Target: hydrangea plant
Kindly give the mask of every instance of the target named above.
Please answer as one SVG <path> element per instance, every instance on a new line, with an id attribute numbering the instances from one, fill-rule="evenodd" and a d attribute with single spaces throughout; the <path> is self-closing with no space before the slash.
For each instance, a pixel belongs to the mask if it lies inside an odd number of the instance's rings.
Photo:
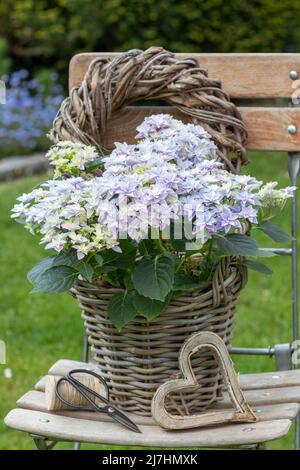
<path id="1" fill-rule="evenodd" d="M 225 170 L 217 158 L 217 149 L 210 135 L 199 125 L 185 124 L 166 114 L 147 117 L 137 129 L 136 144 L 116 143 L 111 155 L 99 155 L 93 147 L 66 141 L 55 146 L 46 154 L 54 168 L 54 178 L 42 184 L 30 193 L 20 196 L 11 216 L 23 224 L 31 232 L 41 234 L 41 242 L 54 254 L 38 263 L 27 275 L 34 286 L 34 291 L 61 292 L 71 288 L 79 276 L 90 282 L 101 279 L 115 287 L 124 288 L 123 293 L 114 295 L 108 304 L 108 315 L 119 330 L 138 315 L 143 315 L 150 320 L 160 314 L 177 292 L 198 289 L 210 280 L 221 258 L 230 255 L 234 256 L 234 262 L 267 273 L 271 271 L 256 259 L 269 255 L 250 235 L 250 227 L 256 227 L 278 242 L 286 241 L 290 237 L 268 221 L 281 210 L 295 188 L 276 189 L 277 182 L 264 184 L 251 176 L 237 175 Z"/>

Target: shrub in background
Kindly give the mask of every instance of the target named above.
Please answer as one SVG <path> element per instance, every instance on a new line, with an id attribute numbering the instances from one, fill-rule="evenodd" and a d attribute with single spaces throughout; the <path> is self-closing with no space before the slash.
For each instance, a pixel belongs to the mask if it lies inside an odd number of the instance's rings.
<path id="1" fill-rule="evenodd" d="M 28 153 L 37 150 L 42 150 L 48 147 L 49 143 L 45 136 L 51 125 L 53 119 L 63 98 L 62 93 L 62 88 L 57 82 L 57 74 L 46 74 L 39 79 L 29 79 L 29 71 L 22 69 L 18 71 L 2 77 L 6 83 L 6 104 L 0 105 L 0 157 Z"/>
<path id="2" fill-rule="evenodd" d="M 9 53 L 15 65 L 37 70 L 42 67 L 54 67 L 66 81 L 68 60 L 78 51 L 122 51 L 132 48 L 146 48 L 152 45 L 160 45 L 170 50 L 202 52 L 274 52 L 297 51 L 300 46 L 299 24 L 300 18 L 300 0 L 256 0 L 250 2 L 246 0 L 159 0 L 76 0 L 70 1 L 60 0 L 15 0 L 11 2 L 0 2 L 0 35 L 9 42 Z"/>
<path id="3" fill-rule="evenodd" d="M 7 41 L 3 38 L 0 37 L 0 76 L 2 76 L 2 75 L 10 72 L 11 63 L 11 59 L 8 56 L 8 45 Z"/>

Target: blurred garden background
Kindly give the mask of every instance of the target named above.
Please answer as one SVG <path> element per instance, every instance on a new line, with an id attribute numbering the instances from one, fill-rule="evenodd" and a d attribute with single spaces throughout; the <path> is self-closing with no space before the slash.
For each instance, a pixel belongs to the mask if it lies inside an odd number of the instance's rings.
<path id="1" fill-rule="evenodd" d="M 174 51 L 191 52 L 300 52 L 300 0 L 279 1 L 273 0 L 258 0 L 250 2 L 243 0 L 222 1 L 218 0 L 73 0 L 2 0 L 0 6 L 0 78 L 7 84 L 6 104 L 0 104 L 0 161 L 20 154 L 24 159 L 33 153 L 46 151 L 50 144 L 46 136 L 61 101 L 67 94 L 68 63 L 75 53 L 97 51 L 121 51 L 158 45 Z M 47 174 L 30 177 L 24 177 L 0 183 L 0 244 L 0 339 L 7 344 L 7 364 L 0 366 L 0 449 L 33 449 L 33 444 L 26 435 L 6 428 L 3 423 L 3 418 L 22 394 L 29 390 L 58 358 L 71 358 L 80 360 L 83 327 L 76 301 L 66 294 L 54 295 L 30 294 L 31 287 L 26 278 L 26 273 L 43 255 L 43 248 L 38 246 L 38 241 L 10 219 L 10 210 L 17 196 L 32 189 L 34 185 L 48 178 Z M 275 257 L 267 262 L 274 272 L 272 276 L 251 272 L 249 283 L 242 295 L 236 326 L 234 345 L 264 347 L 269 344 L 290 342 L 291 324 L 290 259 Z M 250 153 L 251 165 L 244 170 L 265 181 L 278 180 L 281 186 L 289 184 L 286 153 Z M 259 357 L 234 358 L 238 370 L 243 373 L 275 369 L 273 359 Z M 292 433 L 288 437 L 272 444 L 272 449 L 292 448 Z M 289 206 L 276 222 L 289 232 Z M 67 443 L 58 448 L 72 448 Z"/>
<path id="2" fill-rule="evenodd" d="M 132 48 L 146 48 L 157 44 L 173 51 L 192 52 L 292 52 L 300 50 L 300 0 L 258 0 L 250 2 L 243 0 L 222 1 L 218 0 L 108 0 L 2 0 L 0 6 L 0 76 L 6 83 L 8 92 L 6 105 L 0 107 L 0 157 L 30 153 L 47 148 L 45 134 L 51 123 L 63 95 L 67 95 L 67 77 L 69 60 L 75 53 L 87 51 L 122 51 Z"/>

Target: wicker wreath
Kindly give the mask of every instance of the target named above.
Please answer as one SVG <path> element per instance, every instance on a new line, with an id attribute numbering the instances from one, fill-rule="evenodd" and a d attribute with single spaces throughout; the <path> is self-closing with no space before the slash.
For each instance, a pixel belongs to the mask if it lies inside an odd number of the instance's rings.
<path id="1" fill-rule="evenodd" d="M 69 97 L 64 100 L 54 121 L 52 130 L 49 135 L 52 141 L 67 140 L 77 141 L 95 146 L 99 152 L 106 150 L 102 144 L 106 130 L 109 125 L 109 119 L 121 109 L 137 101 L 156 100 L 162 100 L 175 107 L 192 122 L 201 124 L 212 137 L 218 148 L 218 158 L 223 161 L 227 169 L 238 174 L 242 165 L 247 163 L 246 153 L 243 147 L 247 134 L 239 112 L 236 107 L 222 89 L 219 80 L 208 78 L 207 71 L 201 68 L 195 59 L 177 60 L 173 53 L 158 47 L 153 47 L 143 51 L 135 49 L 122 54 L 111 60 L 107 58 L 97 59 L 92 62 L 80 86 L 72 89 Z"/>

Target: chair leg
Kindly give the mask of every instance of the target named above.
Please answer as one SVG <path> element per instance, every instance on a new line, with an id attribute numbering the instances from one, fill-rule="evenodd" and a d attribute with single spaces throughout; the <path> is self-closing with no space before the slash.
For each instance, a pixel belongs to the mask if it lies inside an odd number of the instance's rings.
<path id="1" fill-rule="evenodd" d="M 88 341 L 88 337 L 85 330 L 84 331 L 83 336 L 82 355 L 82 361 L 87 363 L 89 359 L 89 352 Z M 81 448 L 81 443 L 79 442 L 75 442 L 74 446 L 74 450 L 80 450 Z"/>
<path id="2" fill-rule="evenodd" d="M 261 444 L 257 444 L 256 450 L 267 450 L 267 446 L 266 443 L 259 443 Z"/>
<path id="3" fill-rule="evenodd" d="M 266 443 L 258 443 L 256 444 L 252 444 L 242 445 L 238 448 L 241 450 L 267 450 L 267 448 Z"/>
<path id="4" fill-rule="evenodd" d="M 296 450 L 300 450 L 300 412 L 299 412 L 296 417 L 295 420 L 295 426 L 294 443 L 294 449 Z"/>
<path id="5" fill-rule="evenodd" d="M 47 437 L 33 434 L 30 434 L 30 438 L 31 436 L 37 448 L 37 450 L 49 450 L 53 449 L 57 442 L 57 441 L 48 440 L 48 438 Z"/>

